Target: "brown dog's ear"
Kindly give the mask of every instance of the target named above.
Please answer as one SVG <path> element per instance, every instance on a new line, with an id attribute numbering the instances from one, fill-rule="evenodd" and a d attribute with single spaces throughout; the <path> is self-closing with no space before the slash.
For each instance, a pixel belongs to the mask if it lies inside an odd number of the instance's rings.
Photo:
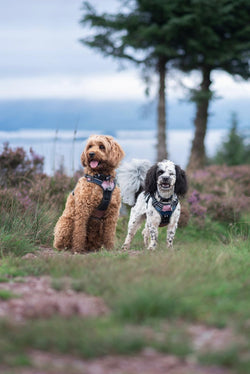
<path id="1" fill-rule="evenodd" d="M 123 150 L 119 144 L 110 136 L 107 136 L 106 138 L 110 146 L 110 157 L 109 159 L 113 166 L 116 167 L 119 165 L 120 161 L 124 158 L 125 154 Z"/>
<path id="2" fill-rule="evenodd" d="M 81 162 L 84 168 L 85 167 L 87 166 L 86 161 L 86 156 L 84 150 L 81 155 Z"/>
<path id="3" fill-rule="evenodd" d="M 113 152 L 114 150 L 117 165 L 119 164 L 124 157 L 125 155 L 125 153 L 121 147 L 118 143 L 114 141 L 113 145 L 112 143 Z"/>

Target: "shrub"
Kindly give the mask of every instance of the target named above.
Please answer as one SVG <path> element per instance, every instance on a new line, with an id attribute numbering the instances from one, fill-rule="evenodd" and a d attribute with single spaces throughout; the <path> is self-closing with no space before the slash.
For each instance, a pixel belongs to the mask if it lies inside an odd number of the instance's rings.
<path id="1" fill-rule="evenodd" d="M 188 200 L 191 215 L 196 219 L 199 224 L 203 224 L 206 216 L 208 214 L 214 219 L 223 222 L 232 223 L 241 219 L 241 213 L 249 211 L 250 179 L 250 165 L 243 165 L 230 167 L 223 165 L 213 165 L 200 170 L 198 170 L 189 176 L 190 186 Z"/>
<path id="2" fill-rule="evenodd" d="M 250 144 L 245 144 L 244 140 L 244 136 L 238 133 L 237 127 L 238 125 L 238 121 L 235 113 L 233 112 L 231 122 L 231 128 L 225 140 L 220 147 L 215 156 L 211 161 L 213 163 L 221 165 L 221 164 L 225 164 L 229 166 L 239 165 L 244 164 L 250 164 Z"/>
<path id="3" fill-rule="evenodd" d="M 17 186 L 21 181 L 25 181 L 29 183 L 34 177 L 37 173 L 42 173 L 43 169 L 44 158 L 37 155 L 30 147 L 30 155 L 28 156 L 24 149 L 20 147 L 14 149 L 10 148 L 7 142 L 3 146 L 3 150 L 0 156 L 0 186 L 4 187 Z"/>
<path id="4" fill-rule="evenodd" d="M 43 158 L 35 154 L 31 148 L 30 153 L 30 158 L 22 148 L 17 148 L 13 150 L 5 143 L 3 152 L 0 155 L 0 243 L 2 256 L 11 253 L 18 255 L 22 255 L 29 251 L 34 250 L 36 246 L 41 244 L 51 246 L 53 237 L 53 229 L 65 203 L 67 195 L 72 191 L 80 174 L 79 172 L 72 178 L 58 172 L 52 177 L 42 174 Z"/>

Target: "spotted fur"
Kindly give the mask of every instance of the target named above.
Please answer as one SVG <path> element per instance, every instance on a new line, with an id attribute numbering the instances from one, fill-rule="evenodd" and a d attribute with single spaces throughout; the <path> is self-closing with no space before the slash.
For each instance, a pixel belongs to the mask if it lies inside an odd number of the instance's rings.
<path id="1" fill-rule="evenodd" d="M 149 168 L 146 174 L 144 183 L 139 186 L 144 189 L 139 195 L 134 206 L 132 207 L 129 222 L 127 235 L 123 247 L 124 251 L 130 248 L 132 239 L 144 220 L 146 219 L 146 223 L 143 232 L 145 246 L 150 250 L 155 250 L 157 246 L 158 236 L 158 228 L 161 223 L 161 217 L 158 211 L 152 206 L 152 195 L 159 201 L 166 201 L 176 195 L 177 197 L 184 196 L 187 191 L 187 180 L 185 171 L 171 161 L 167 160 L 163 160 Z M 180 215 L 181 209 L 179 201 L 171 216 L 167 229 L 167 247 L 171 248 L 172 246 Z M 138 179 L 142 177 L 137 169 Z M 122 194 L 124 188 L 123 184 L 121 184 Z M 130 201 L 134 201 L 134 197 L 132 196 Z M 130 183 L 128 179 L 126 183 Z M 135 195 L 138 191 L 134 191 Z M 136 175 L 136 169 L 134 173 Z"/>

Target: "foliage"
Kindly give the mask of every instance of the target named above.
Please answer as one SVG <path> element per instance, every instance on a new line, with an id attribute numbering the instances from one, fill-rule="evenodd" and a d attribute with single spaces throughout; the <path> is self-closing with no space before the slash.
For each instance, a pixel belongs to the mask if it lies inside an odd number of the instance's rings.
<path id="1" fill-rule="evenodd" d="M 204 221 L 207 216 L 219 221 L 231 224 L 238 222 L 244 213 L 249 212 L 249 203 L 248 203 L 250 192 L 249 185 L 250 187 L 250 167 L 247 165 L 233 166 L 235 167 L 219 166 L 213 165 L 200 170 L 198 170 L 189 176 L 190 182 L 191 183 L 188 200 L 191 214 L 195 217 L 198 224 L 204 224 Z"/>
<path id="2" fill-rule="evenodd" d="M 195 133 L 193 141 L 188 165 L 188 169 L 192 170 L 203 167 L 206 163 L 205 138 L 209 113 L 209 105 L 212 99 L 216 97 L 215 92 L 211 91 L 210 86 L 212 83 L 212 74 L 214 70 L 223 70 L 238 78 L 247 79 L 250 77 L 249 61 L 250 51 L 250 32 L 248 15 L 250 10 L 250 4 L 249 0 L 222 0 L 218 2 L 217 0 L 193 0 L 189 2 L 186 9 L 192 16 L 192 22 L 187 25 L 185 31 L 188 37 L 183 40 L 183 58 L 178 59 L 176 63 L 177 67 L 185 72 L 189 72 L 193 70 L 198 70 L 201 74 L 201 83 L 199 87 L 190 91 L 190 96 L 191 100 L 196 102 L 196 114 L 194 122 L 195 128 Z"/>
<path id="3" fill-rule="evenodd" d="M 167 69 L 174 60 L 179 58 L 183 53 L 181 46 L 182 41 L 186 36 L 186 32 L 183 33 L 181 28 L 192 21 L 190 15 L 183 12 L 187 5 L 180 1 L 168 2 L 170 1 L 141 0 L 131 1 L 123 0 L 121 10 L 116 14 L 106 13 L 98 15 L 95 9 L 91 6 L 90 2 L 84 2 L 84 13 L 81 23 L 90 26 L 92 31 L 81 41 L 86 45 L 99 51 L 105 56 L 111 56 L 117 59 L 131 61 L 137 65 L 141 66 L 145 80 L 147 84 L 147 93 L 149 90 L 150 74 L 157 72 L 159 79 L 158 112 L 158 132 L 157 161 L 167 157 L 166 146 L 166 114 L 165 103 L 166 99 L 165 90 L 165 78 L 167 73 Z"/>
<path id="4" fill-rule="evenodd" d="M 231 128 L 228 134 L 226 139 L 224 141 L 220 146 L 214 158 L 209 162 L 216 164 L 222 165 L 223 164 L 230 166 L 245 164 L 250 164 L 250 144 L 245 142 L 245 137 L 239 133 L 237 128 L 238 126 L 238 122 L 235 112 L 232 115 L 232 122 Z"/>
<path id="5" fill-rule="evenodd" d="M 23 148 L 19 147 L 15 149 L 9 147 L 8 143 L 4 143 L 3 150 L 0 156 L 0 186 L 4 187 L 17 186 L 21 181 L 25 181 L 29 183 L 37 174 L 41 174 L 43 169 L 44 158 L 37 155 L 30 147 L 30 156 L 28 156 L 26 152 Z"/>
<path id="6" fill-rule="evenodd" d="M 180 62 L 179 67 L 185 71 L 196 70 L 212 71 L 215 69 L 222 69 L 233 75 L 238 75 L 245 79 L 249 79 L 249 61 L 250 41 L 249 37 L 250 33 L 248 16 L 250 8 L 249 0 L 222 0 L 219 2 L 215 0 L 198 0 L 193 0 L 186 4 L 186 12 L 191 16 L 191 22 L 185 25 L 185 30 L 188 36 L 187 38 L 183 39 L 184 45 L 184 54 L 182 59 L 177 62 Z"/>
<path id="7" fill-rule="evenodd" d="M 3 151 L 0 155 L 1 164 L 0 207 L 0 255 L 4 256 L 11 253 L 17 256 L 21 256 L 27 253 L 35 250 L 37 245 L 47 245 L 51 246 L 53 238 L 53 229 L 57 219 L 64 205 L 68 193 L 73 189 L 79 174 L 75 174 L 74 178 L 70 178 L 57 172 L 54 177 L 50 177 L 42 173 L 43 158 L 37 155 L 31 150 L 31 158 L 29 158 L 23 148 L 12 149 L 5 143 Z"/>
<path id="8" fill-rule="evenodd" d="M 86 45 L 99 51 L 105 56 L 111 56 L 118 59 L 131 61 L 142 66 L 146 80 L 150 82 L 149 76 L 152 75 L 152 69 L 158 73 L 160 80 L 158 115 L 158 160 L 166 158 L 165 129 L 166 125 L 165 104 L 165 77 L 166 71 L 176 68 L 185 72 L 196 70 L 201 72 L 202 77 L 200 86 L 192 90 L 190 96 L 192 100 L 196 102 L 197 110 L 195 121 L 196 130 L 191 153 L 189 165 L 190 170 L 204 166 L 206 160 L 204 141 L 207 127 L 208 111 L 209 104 L 215 94 L 210 90 L 211 80 L 211 74 L 218 69 L 223 70 L 234 76 L 249 79 L 249 66 L 250 36 L 249 19 L 250 5 L 249 0 L 209 0 L 193 0 L 189 1 L 177 0 L 173 1 L 151 0 L 122 0 L 120 10 L 115 14 L 110 13 L 98 14 L 89 2 L 84 2 L 84 13 L 81 24 L 91 26 L 91 33 L 81 41 Z"/>

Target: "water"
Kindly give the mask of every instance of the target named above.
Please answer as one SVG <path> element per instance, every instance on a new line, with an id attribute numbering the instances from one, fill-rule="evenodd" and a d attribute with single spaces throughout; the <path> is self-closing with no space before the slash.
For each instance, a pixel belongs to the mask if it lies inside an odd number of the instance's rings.
<path id="1" fill-rule="evenodd" d="M 7 141 L 12 148 L 23 147 L 28 153 L 31 146 L 35 153 L 45 157 L 44 168 L 45 173 L 51 175 L 62 166 L 67 174 L 71 175 L 81 167 L 80 160 L 80 156 L 85 144 L 86 140 L 92 133 L 101 133 L 97 131 L 78 131 L 75 135 L 73 131 L 67 130 L 57 132 L 50 130 L 32 130 L 7 131 L 0 131 L 0 148 L 2 148 L 2 144 Z M 156 135 L 155 131 L 149 130 L 134 131 L 130 130 L 119 130 L 109 134 L 114 136 L 127 154 L 125 158 L 128 162 L 132 158 L 143 158 L 154 162 L 156 158 Z M 176 163 L 185 168 L 187 163 L 190 151 L 193 134 L 193 130 L 169 130 L 167 134 L 167 139 L 169 158 Z M 208 156 L 213 156 L 217 148 L 221 143 L 227 131 L 226 129 L 208 130 L 205 143 Z"/>

